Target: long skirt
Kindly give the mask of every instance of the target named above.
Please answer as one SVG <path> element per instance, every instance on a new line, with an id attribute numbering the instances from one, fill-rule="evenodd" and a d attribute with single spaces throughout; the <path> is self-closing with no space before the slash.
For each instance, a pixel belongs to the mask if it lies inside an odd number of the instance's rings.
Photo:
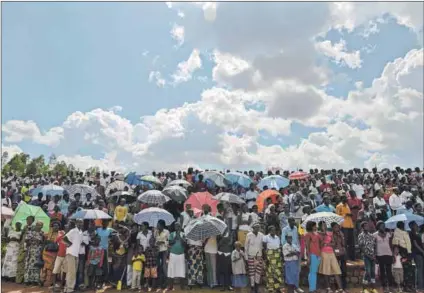
<path id="1" fill-rule="evenodd" d="M 19 249 L 20 243 L 16 241 L 12 241 L 7 244 L 5 257 L 2 269 L 2 277 L 13 278 L 15 278 L 17 274 L 18 260 Z"/>
<path id="2" fill-rule="evenodd" d="M 147 248 L 145 253 L 146 261 L 144 271 L 144 278 L 149 279 L 155 279 L 158 277 L 157 266 L 157 253 L 155 249 L 149 248 Z"/>
<path id="3" fill-rule="evenodd" d="M 185 278 L 186 276 L 185 265 L 181 265 L 186 263 L 185 262 L 185 255 L 183 254 L 178 255 L 176 254 L 170 253 L 169 257 L 169 261 L 167 271 L 167 277 L 172 279 L 175 278 Z"/>
<path id="4" fill-rule="evenodd" d="M 247 261 L 248 265 L 248 272 L 250 281 L 250 285 L 253 287 L 256 284 L 260 284 L 262 275 L 263 275 L 264 266 L 262 257 L 251 257 L 249 256 Z"/>
<path id="5" fill-rule="evenodd" d="M 267 262 L 266 275 L 266 284 L 268 292 L 275 292 L 280 291 L 284 284 L 282 272 L 282 264 L 280 250 L 278 249 L 270 249 L 266 251 Z"/>
<path id="6" fill-rule="evenodd" d="M 113 255 L 112 258 L 112 280 L 115 284 L 116 283 L 121 280 L 126 280 L 125 271 L 127 265 L 126 263 L 127 255 L 125 254 L 123 255 Z"/>
<path id="7" fill-rule="evenodd" d="M 29 245 L 27 248 L 27 253 L 25 259 L 25 268 L 24 279 L 25 283 L 39 283 L 40 279 L 40 274 L 41 268 L 35 265 L 39 262 L 41 253 L 42 253 L 42 247 L 38 245 Z"/>
<path id="8" fill-rule="evenodd" d="M 298 260 L 294 260 L 292 261 L 286 261 L 285 264 L 285 281 L 287 285 L 291 285 L 296 287 L 297 289 L 299 286 L 299 279 L 300 267 L 299 262 Z"/>
<path id="9" fill-rule="evenodd" d="M 204 267 L 203 262 L 204 262 L 203 255 L 203 248 L 200 246 L 189 246 L 188 253 L 188 257 L 187 261 L 188 269 L 187 275 L 188 281 L 188 286 L 192 286 L 196 284 L 203 284 L 203 271 Z"/>
<path id="10" fill-rule="evenodd" d="M 50 287 L 52 285 L 53 281 L 52 274 L 54 267 L 54 265 L 57 254 L 56 252 L 49 252 L 45 250 L 44 249 L 42 256 L 44 263 L 44 265 L 42 269 L 41 268 L 40 281 L 44 283 L 42 284 L 46 287 Z"/>
<path id="11" fill-rule="evenodd" d="M 24 282 L 25 266 L 25 256 L 26 258 L 25 245 L 23 240 L 19 247 L 18 255 L 17 260 L 17 266 L 16 277 L 15 282 L 19 284 Z"/>
<path id="12" fill-rule="evenodd" d="M 218 285 L 217 283 L 216 272 L 216 254 L 205 253 L 206 263 L 207 279 L 208 285 L 212 288 Z"/>

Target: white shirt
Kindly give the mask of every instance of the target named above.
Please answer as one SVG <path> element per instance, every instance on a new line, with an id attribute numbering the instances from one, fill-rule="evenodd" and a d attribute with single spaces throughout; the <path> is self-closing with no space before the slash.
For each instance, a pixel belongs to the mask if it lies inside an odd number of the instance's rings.
<path id="1" fill-rule="evenodd" d="M 245 195 L 245 201 L 246 199 L 247 203 L 247 205 L 249 209 L 253 209 L 252 208 L 256 203 L 256 201 L 258 194 L 259 193 L 254 190 L 255 191 L 248 190 Z M 252 201 L 252 199 L 253 199 L 255 200 Z M 247 200 L 251 200 L 250 201 L 247 201 Z"/>
<path id="2" fill-rule="evenodd" d="M 374 185 L 374 189 L 377 191 L 381 189 L 381 186 L 377 181 Z"/>
<path id="3" fill-rule="evenodd" d="M 252 218 L 251 227 L 256 223 L 259 223 L 259 215 L 255 214 L 257 213 L 252 212 L 251 214 L 250 212 L 250 217 Z"/>
<path id="4" fill-rule="evenodd" d="M 260 232 L 256 235 L 252 232 L 249 232 L 246 238 L 245 247 L 245 249 L 246 255 L 254 257 L 258 256 L 262 256 L 262 252 L 263 242 L 264 235 Z"/>
<path id="5" fill-rule="evenodd" d="M 407 202 L 412 196 L 412 193 L 411 193 L 407 191 L 403 191 L 400 196 L 402 198 L 403 202 Z"/>
<path id="6" fill-rule="evenodd" d="M 401 255 L 399 254 L 395 256 L 395 261 L 393 265 L 393 268 L 400 268 L 401 270 L 402 266 L 401 259 Z"/>
<path id="7" fill-rule="evenodd" d="M 263 243 L 266 243 L 267 245 L 267 250 L 276 249 L 278 249 L 280 246 L 280 239 L 276 234 L 273 238 L 271 235 L 267 235 L 263 237 Z"/>
<path id="8" fill-rule="evenodd" d="M 184 229 L 190 221 L 191 219 L 187 212 L 185 211 L 183 212 L 182 212 L 180 216 L 181 216 L 183 220 L 182 224 L 182 228 Z"/>
<path id="9" fill-rule="evenodd" d="M 82 243 L 86 243 L 84 244 L 89 245 L 90 239 L 90 237 L 88 231 L 84 231 L 83 233 L 82 231 Z M 79 254 L 82 255 L 80 254 L 85 254 L 86 250 L 85 251 L 85 246 L 83 245 L 80 246 Z"/>
<path id="10" fill-rule="evenodd" d="M 212 254 L 216 254 L 218 251 L 217 242 L 216 237 L 210 237 L 207 241 L 205 246 L 204 248 L 204 252 L 207 253 Z"/>
<path id="11" fill-rule="evenodd" d="M 401 207 L 402 207 L 403 203 L 402 199 L 398 196 L 396 194 L 392 194 L 389 199 L 389 203 L 390 207 L 394 210 L 396 210 Z"/>
<path id="12" fill-rule="evenodd" d="M 147 235 L 144 235 L 143 232 L 139 232 L 137 235 L 136 239 L 139 240 L 140 245 L 142 246 L 144 250 L 148 248 L 149 248 L 150 245 L 149 242 L 152 235 L 152 233 L 149 229 Z"/>
<path id="13" fill-rule="evenodd" d="M 48 204 L 48 210 L 49 212 L 53 212 L 54 210 L 54 206 L 55 208 L 56 204 L 52 199 Z"/>
<path id="14" fill-rule="evenodd" d="M 378 199 L 380 198 L 376 197 L 373 200 L 373 206 L 375 207 L 376 205 L 381 206 L 387 205 L 386 204 L 386 203 L 384 199 L 385 198 Z M 381 213 L 381 209 L 377 209 L 376 207 L 376 213 Z"/>
<path id="15" fill-rule="evenodd" d="M 203 245 L 202 241 L 196 241 L 189 239 L 187 239 L 187 243 L 188 245 L 197 246 L 201 246 Z"/>
<path id="16" fill-rule="evenodd" d="M 67 247 L 66 252 L 66 254 L 69 254 L 75 257 L 78 257 L 79 255 L 80 248 L 83 238 L 83 232 L 77 228 L 74 228 L 71 230 L 65 235 L 72 244 L 71 246 Z"/>
<path id="17" fill-rule="evenodd" d="M 365 193 L 364 188 L 362 185 L 358 184 L 354 184 L 353 183 L 352 188 L 355 192 L 357 196 L 358 199 L 362 200 L 364 193 Z"/>

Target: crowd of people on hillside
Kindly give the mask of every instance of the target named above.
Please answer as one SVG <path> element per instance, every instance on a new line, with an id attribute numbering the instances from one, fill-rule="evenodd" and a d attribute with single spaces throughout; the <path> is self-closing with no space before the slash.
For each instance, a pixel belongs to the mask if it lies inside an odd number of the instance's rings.
<path id="1" fill-rule="evenodd" d="M 173 290 L 176 283 L 189 290 L 204 286 L 226 290 L 238 290 L 246 286 L 256 293 L 263 284 L 268 292 L 280 292 L 285 287 L 291 292 L 302 293 L 299 280 L 302 261 L 307 263 L 309 292 L 317 292 L 321 279 L 327 293 L 333 292 L 331 279 L 335 280 L 336 292 L 347 292 L 346 274 L 348 261 L 363 260 L 365 272 L 363 278 L 365 292 L 377 293 L 376 278 L 385 292 L 424 291 L 424 239 L 423 228 L 424 172 L 419 169 L 396 169 L 310 170 L 303 180 L 290 180 L 289 186 L 278 188 L 266 186 L 258 187 L 264 177 L 274 175 L 290 178 L 290 171 L 262 172 L 246 171 L 242 173 L 251 179 L 250 187 L 233 184 L 219 187 L 204 179 L 201 172 L 190 169 L 185 172 L 152 173 L 162 184 L 140 184 L 124 191 L 134 194 L 132 201 L 130 197 L 112 197 L 113 189 L 107 194 L 109 184 L 126 178 L 119 174 L 68 172 L 67 177 L 54 174 L 20 176 L 10 173 L 2 178 L 2 205 L 15 211 L 24 203 L 39 207 L 51 218 L 48 229 L 32 215 L 11 225 L 12 221 L 2 218 L 2 280 L 23 284 L 48 287 L 68 293 L 88 289 L 100 289 L 107 285 L 137 290 L 163 292 Z M 236 204 L 224 201 L 219 202 L 214 213 L 209 205 L 202 205 L 200 212 L 188 203 L 171 201 L 161 206 L 174 216 L 175 222 L 168 226 L 160 219 L 154 228 L 147 223 L 137 224 L 134 220 L 135 215 L 150 206 L 136 200 L 139 195 L 151 188 L 161 190 L 174 180 L 185 180 L 190 184 L 186 188 L 189 196 L 198 192 L 208 192 L 213 195 L 225 192 L 236 194 L 245 203 Z M 227 227 L 224 233 L 199 241 L 188 239 L 184 232 L 189 223 L 203 217 L 215 217 L 225 222 Z M 82 209 L 100 210 L 112 216 L 111 220 L 82 220 L 71 217 Z M 309 216 L 323 212 L 333 213 L 343 218 L 342 222 L 306 221 Z M 48 184 L 63 186 L 65 191 L 60 194 L 34 194 L 31 190 Z M 97 194 L 69 194 L 66 187 L 74 184 L 85 184 L 94 188 Z M 275 198 L 269 197 L 258 204 L 258 198 L 262 192 L 273 189 L 279 192 Z M 390 230 L 385 223 L 395 215 L 404 215 L 405 219 L 396 223 Z"/>

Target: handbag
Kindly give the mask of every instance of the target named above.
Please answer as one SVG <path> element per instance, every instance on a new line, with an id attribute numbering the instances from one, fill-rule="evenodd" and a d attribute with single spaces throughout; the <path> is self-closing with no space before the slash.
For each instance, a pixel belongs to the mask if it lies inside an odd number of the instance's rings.
<path id="1" fill-rule="evenodd" d="M 48 243 L 45 248 L 46 251 L 51 252 L 57 252 L 59 248 L 58 244 L 56 243 Z"/>

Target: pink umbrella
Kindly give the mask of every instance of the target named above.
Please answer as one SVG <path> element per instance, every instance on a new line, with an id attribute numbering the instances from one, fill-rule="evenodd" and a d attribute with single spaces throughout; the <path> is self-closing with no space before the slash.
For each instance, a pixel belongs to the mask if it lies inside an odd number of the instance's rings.
<path id="1" fill-rule="evenodd" d="M 1 209 L 1 218 L 4 219 L 11 219 L 13 217 L 14 213 L 14 211 L 12 209 L 5 206 L 2 206 Z"/>
<path id="2" fill-rule="evenodd" d="M 194 208 L 199 209 L 197 210 L 202 210 L 202 206 L 206 204 L 210 206 L 211 207 L 211 211 L 213 215 L 217 212 L 217 204 L 220 202 L 217 200 L 215 200 L 209 192 L 197 192 L 199 193 L 194 193 L 190 195 L 190 196 L 184 204 L 185 207 L 187 204 L 191 204 L 192 209 L 194 210 Z"/>
<path id="3" fill-rule="evenodd" d="M 310 175 L 307 173 L 306 172 L 298 171 L 299 172 L 294 172 L 289 175 L 289 179 L 292 180 L 304 180 L 308 179 Z"/>

